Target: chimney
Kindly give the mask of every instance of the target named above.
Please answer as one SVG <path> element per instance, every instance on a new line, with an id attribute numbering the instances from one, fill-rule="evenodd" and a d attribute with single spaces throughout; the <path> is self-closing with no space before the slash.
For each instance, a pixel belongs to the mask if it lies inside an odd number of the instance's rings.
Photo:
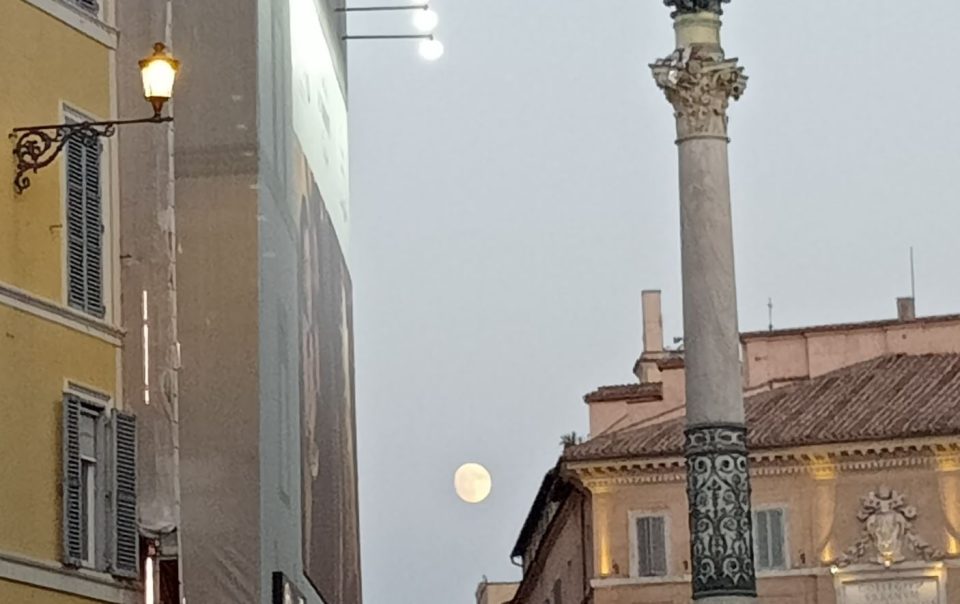
<path id="1" fill-rule="evenodd" d="M 643 353 L 658 353 L 663 351 L 663 334 L 661 308 L 661 292 L 658 290 L 644 290 L 642 294 L 643 342 Z"/>
<path id="2" fill-rule="evenodd" d="M 915 301 L 913 297 L 902 297 L 897 299 L 898 320 L 903 321 L 912 321 L 916 319 L 915 305 Z"/>

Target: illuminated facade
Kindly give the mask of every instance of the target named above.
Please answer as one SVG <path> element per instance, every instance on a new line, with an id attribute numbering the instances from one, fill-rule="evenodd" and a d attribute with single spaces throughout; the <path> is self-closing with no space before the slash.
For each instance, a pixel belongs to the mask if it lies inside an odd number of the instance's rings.
<path id="1" fill-rule="evenodd" d="M 96 143 L 70 142 L 53 165 L 27 177 L 33 182 L 21 195 L 13 191 L 13 161 L 0 161 L 0 335 L 0 381 L 3 387 L 0 451 L 4 457 L 0 500 L 0 602 L 67 604 L 139 601 L 135 482 L 135 426 L 122 396 L 117 154 L 116 139 L 105 139 Z M 117 105 L 114 69 L 118 35 L 114 25 L 113 3 L 88 0 L 9 0 L 0 7 L 0 46 L 6 59 L 0 74 L 0 130 L 8 134 L 13 128 L 94 119 L 116 119 Z"/>
<path id="2" fill-rule="evenodd" d="M 760 601 L 781 604 L 858 604 L 862 602 L 946 604 L 960 599 L 960 315 L 914 319 L 908 311 L 898 320 L 743 334 L 742 343 L 752 486 L 754 557 Z M 512 554 L 523 561 L 524 576 L 513 604 L 688 602 L 691 576 L 683 444 L 682 351 L 662 350 L 658 296 L 645 294 L 645 350 L 635 369 L 640 381 L 634 384 L 601 388 L 585 397 L 591 408 L 591 440 L 566 448 L 558 466 L 547 475 Z"/>
<path id="3" fill-rule="evenodd" d="M 337 0 L 274 0 L 178 2 L 131 0 L 118 7 L 125 42 L 152 36 L 165 42 L 184 65 L 172 109 L 177 121 L 171 132 L 122 131 L 125 153 L 122 196 L 131 218 L 123 223 L 125 317 L 128 323 L 124 378 L 141 424 L 141 529 L 162 566 L 156 578 L 158 604 L 189 602 L 216 604 L 290 602 L 297 604 L 357 604 L 361 601 L 355 448 L 351 277 L 349 255 L 350 212 L 344 24 Z"/>

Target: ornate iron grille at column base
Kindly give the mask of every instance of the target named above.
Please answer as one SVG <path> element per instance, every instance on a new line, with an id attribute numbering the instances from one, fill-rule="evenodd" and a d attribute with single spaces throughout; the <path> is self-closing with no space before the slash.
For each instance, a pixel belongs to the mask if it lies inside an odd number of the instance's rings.
<path id="1" fill-rule="evenodd" d="M 753 559 L 751 506 L 745 426 L 733 424 L 690 427 L 685 432 L 685 443 L 690 520 L 693 587 L 693 599 L 721 596 L 756 596 L 756 582 Z"/>

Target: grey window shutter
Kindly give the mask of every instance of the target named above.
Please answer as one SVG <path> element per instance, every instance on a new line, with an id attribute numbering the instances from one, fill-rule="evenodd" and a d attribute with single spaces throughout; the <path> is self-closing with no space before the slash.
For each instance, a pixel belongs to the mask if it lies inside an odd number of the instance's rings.
<path id="1" fill-rule="evenodd" d="M 117 576 L 135 578 L 139 576 L 139 538 L 137 505 L 136 438 L 136 421 L 134 416 L 114 411 L 113 424 L 114 449 L 113 496 L 113 554 L 112 573 Z"/>
<path id="2" fill-rule="evenodd" d="M 665 521 L 663 517 L 651 518 L 651 547 L 652 573 L 657 576 L 667 575 L 666 564 Z"/>
<path id="3" fill-rule="evenodd" d="M 755 528 L 756 534 L 755 533 L 757 568 L 761 569 L 767 569 L 771 568 L 770 553 L 769 511 L 758 511 L 755 515 L 756 524 Z"/>
<path id="4" fill-rule="evenodd" d="M 103 301 L 103 222 L 100 159 L 102 148 L 98 140 L 87 141 L 73 140 L 66 145 L 67 272 L 68 305 L 81 310 L 102 318 L 105 313 Z"/>
<path id="5" fill-rule="evenodd" d="M 103 293 L 103 227 L 100 159 L 102 147 L 97 138 L 84 144 L 84 198 L 85 248 L 86 288 L 87 301 L 85 310 L 101 318 L 104 314 Z"/>
<path id="6" fill-rule="evenodd" d="M 785 566 L 784 547 L 784 516 L 782 510 L 776 509 L 769 512 L 768 522 L 770 534 L 770 559 L 771 567 L 776 568 L 782 568 Z"/>
<path id="7" fill-rule="evenodd" d="M 63 564 L 78 568 L 82 562 L 81 473 L 79 424 L 80 423 L 81 405 L 80 400 L 67 395 L 63 400 L 62 423 L 62 462 L 63 466 L 62 479 L 62 530 Z"/>
<path id="8" fill-rule="evenodd" d="M 643 517 L 637 519 L 638 571 L 640 576 L 666 576 L 666 559 L 665 522 L 663 517 Z"/>
<path id="9" fill-rule="evenodd" d="M 79 141 L 72 141 L 66 145 L 66 207 L 67 229 L 67 274 L 68 305 L 84 311 L 87 305 L 86 288 L 86 276 L 84 179 L 84 147 Z"/>

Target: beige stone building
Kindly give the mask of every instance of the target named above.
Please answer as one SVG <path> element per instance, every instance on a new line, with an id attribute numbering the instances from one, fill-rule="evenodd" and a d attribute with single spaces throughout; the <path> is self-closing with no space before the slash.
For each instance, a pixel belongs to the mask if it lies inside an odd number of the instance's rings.
<path id="1" fill-rule="evenodd" d="M 752 485 L 754 556 L 760 601 L 779 604 L 960 604 L 960 315 L 914 318 L 911 301 L 903 300 L 896 320 L 742 334 L 741 346 Z M 585 397 L 590 413 L 591 439 L 566 448 L 556 467 L 546 474 L 512 554 L 522 560 L 523 576 L 513 604 L 680 604 L 689 602 L 691 573 L 684 462 L 684 369 L 682 352 L 663 349 L 658 292 L 644 293 L 644 351 L 635 367 L 637 383 L 599 388 Z M 726 479 L 722 462 L 712 479 L 719 485 Z M 737 561 L 713 557 L 711 563 L 729 566 Z"/>
<path id="2" fill-rule="evenodd" d="M 515 582 L 489 582 L 485 577 L 476 590 L 476 600 L 477 604 L 507 604 L 512 600 L 516 593 L 519 584 Z"/>

